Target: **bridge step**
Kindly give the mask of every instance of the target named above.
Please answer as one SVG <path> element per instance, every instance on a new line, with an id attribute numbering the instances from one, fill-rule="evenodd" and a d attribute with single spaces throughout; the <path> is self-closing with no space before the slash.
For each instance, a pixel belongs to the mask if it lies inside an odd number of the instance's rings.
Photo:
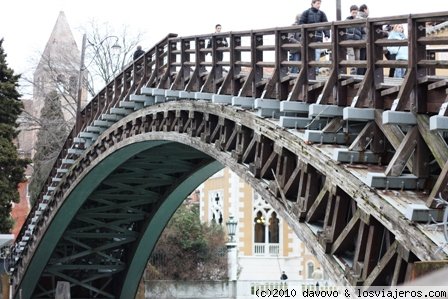
<path id="1" fill-rule="evenodd" d="M 412 221 L 419 222 L 423 222 L 428 223 L 432 221 L 442 222 L 443 220 L 444 209 L 431 209 L 426 206 L 427 205 L 421 204 L 408 204 L 406 208 L 405 215 L 406 218 Z"/>
<path id="2" fill-rule="evenodd" d="M 70 165 L 75 163 L 75 160 L 73 159 L 62 159 L 62 164 L 68 164 Z"/>
<path id="3" fill-rule="evenodd" d="M 373 164 L 378 163 L 379 159 L 378 155 L 370 151 L 361 152 L 357 151 L 352 151 L 345 149 L 336 149 L 333 153 L 333 160 L 340 161 L 338 162 L 353 163 L 366 163 Z"/>
<path id="4" fill-rule="evenodd" d="M 108 121 L 113 121 L 115 122 L 123 118 L 123 115 L 111 114 L 102 114 L 101 116 L 101 120 Z"/>
<path id="5" fill-rule="evenodd" d="M 280 111 L 282 112 L 286 112 L 305 113 L 309 114 L 309 108 L 310 104 L 302 102 L 294 101 L 281 101 L 280 104 Z"/>
<path id="6" fill-rule="evenodd" d="M 200 100 L 202 100 L 211 101 L 214 94 L 210 93 L 199 92 L 195 92 L 194 95 L 195 99 Z"/>
<path id="7" fill-rule="evenodd" d="M 195 99 L 195 92 L 184 91 L 180 91 L 179 94 L 179 98 L 182 99 Z"/>
<path id="8" fill-rule="evenodd" d="M 371 172 L 367 173 L 366 184 L 371 187 L 381 189 L 398 189 L 409 190 L 421 188 L 424 186 L 424 179 L 420 179 L 412 174 L 405 174 L 396 177 L 388 176 L 387 177 L 384 173 Z"/>
<path id="9" fill-rule="evenodd" d="M 323 128 L 328 123 L 327 119 L 320 119 L 304 117 L 296 117 L 284 116 L 280 116 L 279 122 L 280 126 L 287 128 L 302 129 L 306 128 L 312 130 L 319 130 Z"/>
<path id="10" fill-rule="evenodd" d="M 311 104 L 309 107 L 309 116 L 312 117 L 332 117 L 343 116 L 343 111 L 344 107 L 341 107 L 333 105 L 332 105 Z"/>
<path id="11" fill-rule="evenodd" d="M 254 104 L 254 108 L 257 109 L 256 114 L 257 115 L 261 117 L 269 117 L 276 118 L 280 116 L 280 101 L 278 100 L 266 99 L 256 98 Z"/>
<path id="12" fill-rule="evenodd" d="M 383 124 L 388 124 L 409 125 L 415 125 L 418 123 L 414 114 L 410 112 L 400 111 L 384 111 L 383 114 Z"/>
<path id="13" fill-rule="evenodd" d="M 130 101 L 132 101 L 142 105 L 145 107 L 153 105 L 155 102 L 155 97 L 146 95 L 139 95 L 131 94 L 130 97 Z M 140 108 L 142 108 L 141 106 Z"/>
<path id="14" fill-rule="evenodd" d="M 82 144 L 86 143 L 86 140 L 83 138 L 75 137 L 73 140 L 74 143 Z"/>
<path id="15" fill-rule="evenodd" d="M 177 90 L 165 90 L 164 95 L 165 96 L 167 101 L 171 100 L 175 100 L 179 99 L 179 91 Z"/>
<path id="16" fill-rule="evenodd" d="M 344 145 L 351 144 L 357 136 L 356 134 L 337 133 L 331 132 L 324 132 L 317 130 L 305 130 L 304 140 L 308 142 L 316 143 L 320 143 L 337 144 Z"/>
<path id="17" fill-rule="evenodd" d="M 83 154 L 84 152 L 84 150 L 82 149 L 71 148 L 67 150 L 68 155 L 69 154 L 76 155 L 78 156 Z"/>
<path id="18" fill-rule="evenodd" d="M 93 125 L 97 127 L 99 127 L 108 128 L 114 124 L 114 122 L 103 120 L 94 120 Z"/>
<path id="19" fill-rule="evenodd" d="M 95 133 L 91 132 L 80 132 L 79 135 L 79 137 L 86 139 L 91 139 L 92 141 L 96 140 L 99 135 Z"/>
<path id="20" fill-rule="evenodd" d="M 233 96 L 227 95 L 222 95 L 214 94 L 212 97 L 212 102 L 216 104 L 232 104 L 232 100 Z"/>
<path id="21" fill-rule="evenodd" d="M 141 103 L 130 101 L 120 101 L 119 103 L 119 107 L 122 108 L 135 110 L 139 110 L 139 109 L 143 108 L 143 104 Z"/>
<path id="22" fill-rule="evenodd" d="M 442 131 L 448 130 L 448 116 L 435 115 L 430 117 L 430 130 L 444 130 Z"/>
<path id="23" fill-rule="evenodd" d="M 129 109 L 123 108 L 112 107 L 111 109 L 110 107 L 110 113 L 113 114 L 117 115 L 121 115 L 125 116 L 133 112 L 133 111 Z"/>
<path id="24" fill-rule="evenodd" d="M 152 92 L 154 88 L 144 87 L 143 86 L 140 90 L 141 94 L 143 95 L 147 95 L 151 96 L 153 95 Z"/>
<path id="25" fill-rule="evenodd" d="M 255 99 L 251 97 L 232 97 L 232 98 L 231 102 L 232 106 L 239 106 L 243 108 L 247 108 L 250 109 L 254 108 L 254 103 Z"/>
<path id="26" fill-rule="evenodd" d="M 89 132 L 99 134 L 103 133 L 105 130 L 105 128 L 104 127 L 94 126 L 87 126 L 86 130 L 84 131 Z"/>
<path id="27" fill-rule="evenodd" d="M 360 108 L 346 107 L 344 108 L 343 109 L 343 118 L 344 120 L 363 121 L 371 121 L 375 119 L 374 113 L 376 109 L 368 108 Z"/>

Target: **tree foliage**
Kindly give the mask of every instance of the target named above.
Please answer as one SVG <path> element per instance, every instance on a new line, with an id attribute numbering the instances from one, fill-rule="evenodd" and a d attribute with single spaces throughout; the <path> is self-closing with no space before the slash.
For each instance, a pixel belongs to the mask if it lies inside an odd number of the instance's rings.
<path id="1" fill-rule="evenodd" d="M 64 119 L 62 110 L 60 97 L 58 91 L 52 91 L 45 98 L 44 105 L 41 112 L 41 126 L 37 136 L 37 141 L 36 145 L 37 151 L 33 158 L 34 166 L 34 170 L 29 188 L 31 202 L 33 204 L 43 186 L 68 134 L 69 130 L 69 125 Z"/>
<path id="2" fill-rule="evenodd" d="M 227 260 L 225 244 L 225 235 L 222 227 L 216 224 L 201 223 L 199 217 L 199 210 L 197 206 L 191 205 L 182 205 L 176 212 L 166 227 L 154 249 L 147 267 L 146 278 L 152 280 L 158 279 L 169 280 L 218 280 L 227 278 Z"/>
<path id="3" fill-rule="evenodd" d="M 24 171 L 28 161 L 24 159 L 19 158 L 16 147 L 13 142 L 18 133 L 16 122 L 20 114 L 23 107 L 18 90 L 18 82 L 21 75 L 15 75 L 13 70 L 8 67 L 6 60 L 6 55 L 2 46 L 3 39 L 0 40 L 0 233 L 9 233 L 13 225 L 13 221 L 10 214 L 11 212 L 12 202 L 19 202 L 18 184 L 24 180 Z"/>

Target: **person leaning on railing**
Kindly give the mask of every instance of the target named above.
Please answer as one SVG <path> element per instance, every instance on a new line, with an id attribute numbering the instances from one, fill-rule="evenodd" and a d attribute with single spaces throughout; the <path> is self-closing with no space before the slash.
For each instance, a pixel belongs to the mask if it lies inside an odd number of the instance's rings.
<path id="1" fill-rule="evenodd" d="M 311 24 L 323 22 L 328 22 L 327 16 L 324 12 L 320 10 L 321 0 L 311 0 L 311 7 L 303 12 L 300 19 L 299 23 L 300 25 L 305 24 Z M 326 39 L 330 38 L 330 34 L 329 30 L 324 30 L 322 31 L 315 31 L 314 37 L 314 41 L 318 42 L 322 42 L 324 38 Z M 315 59 L 316 61 L 320 60 L 321 49 L 315 49 Z"/>
<path id="2" fill-rule="evenodd" d="M 299 30 L 288 34 L 288 41 L 291 43 L 295 43 L 300 44 L 301 42 L 301 33 Z M 301 50 L 299 49 L 289 50 L 289 61 L 300 61 L 301 59 Z M 294 26 L 299 25 L 300 21 L 301 14 L 300 13 L 296 15 L 296 19 L 294 23 L 292 25 Z M 299 69 L 297 66 L 293 66 L 290 70 L 291 73 L 298 73 Z"/>
<path id="3" fill-rule="evenodd" d="M 387 47 L 388 51 L 393 55 L 395 54 L 395 59 L 398 61 L 407 61 L 408 59 L 408 47 L 406 46 L 390 46 L 392 47 Z M 393 39 L 402 40 L 407 38 L 403 32 L 404 30 L 403 25 L 399 24 L 394 24 L 393 29 L 389 34 L 388 39 Z M 406 70 L 405 68 L 395 68 L 394 78 L 402 78 L 405 76 Z"/>
<path id="4" fill-rule="evenodd" d="M 360 27 L 351 27 L 346 29 L 346 40 L 361 40 L 362 38 L 362 28 Z M 352 61 L 361 59 L 360 58 L 360 49 L 358 48 L 349 47 L 348 49 L 347 47 L 347 60 Z M 358 10 L 358 6 L 353 4 L 350 8 L 350 15 L 345 19 L 349 20 L 353 20 L 357 18 Z M 357 68 L 353 67 L 349 70 L 351 75 L 356 75 Z"/>

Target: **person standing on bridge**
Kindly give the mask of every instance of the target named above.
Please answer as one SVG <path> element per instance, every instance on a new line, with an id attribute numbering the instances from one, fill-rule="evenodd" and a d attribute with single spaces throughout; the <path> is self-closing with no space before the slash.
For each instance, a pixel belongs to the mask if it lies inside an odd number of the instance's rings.
<path id="1" fill-rule="evenodd" d="M 328 22 L 327 16 L 324 12 L 320 10 L 321 4 L 321 0 L 311 0 L 311 7 L 303 12 L 300 19 L 299 23 L 300 25 L 305 24 L 311 24 L 323 22 Z M 325 30 L 321 31 L 319 30 L 314 32 L 314 41 L 319 42 L 323 41 L 325 36 L 325 41 L 327 41 L 330 36 L 329 30 Z M 315 49 L 315 60 L 318 61 L 320 60 L 321 49 Z M 316 69 L 316 73 L 319 71 Z"/>
<path id="2" fill-rule="evenodd" d="M 207 48 L 212 48 L 213 45 L 213 41 L 216 41 L 216 47 L 228 47 L 228 43 L 226 38 L 224 37 L 218 36 L 213 39 L 213 37 L 209 39 L 207 46 Z M 217 51 L 216 54 L 216 60 L 218 61 L 222 61 L 223 59 L 223 52 L 221 51 Z M 216 24 L 215 27 L 215 33 L 220 33 L 222 29 L 222 28 L 221 24 Z"/>
<path id="3" fill-rule="evenodd" d="M 367 19 L 369 15 L 369 11 L 367 6 L 366 4 L 362 4 L 359 8 L 358 14 L 357 18 L 362 19 Z M 360 53 L 359 59 L 362 60 L 366 60 L 367 58 L 367 54 L 366 47 L 363 47 L 359 49 Z M 368 41 L 367 40 L 367 29 L 366 27 L 362 27 L 362 32 L 361 30 L 362 36 L 362 40 Z M 360 75 L 364 75 L 366 71 L 366 68 L 358 68 L 357 70 L 357 74 Z"/>
<path id="4" fill-rule="evenodd" d="M 138 45 L 136 50 L 133 55 L 133 59 L 135 60 L 139 58 L 139 57 L 145 53 L 145 52 L 146 51 L 142 50 L 142 46 Z"/>
<path id="5" fill-rule="evenodd" d="M 301 44 L 301 33 L 300 29 L 296 31 L 288 34 L 288 41 L 291 43 Z M 289 61 L 300 61 L 301 59 L 301 49 L 295 49 L 289 51 Z M 301 16 L 301 13 L 300 13 L 296 15 L 296 19 L 294 23 L 293 22 L 293 26 L 295 26 L 299 25 Z M 296 66 L 292 66 L 290 72 L 293 73 L 298 73 L 299 68 Z"/>
<path id="6" fill-rule="evenodd" d="M 360 27 L 351 27 L 346 29 L 346 40 L 361 40 L 362 38 L 362 31 Z M 359 48 L 356 48 L 351 47 L 347 48 L 347 60 L 352 61 L 359 60 L 360 54 Z M 353 20 L 357 18 L 358 12 L 358 6 L 353 4 L 350 8 L 350 15 L 345 19 L 349 20 Z M 355 75 L 357 70 L 355 66 L 350 69 L 350 75 Z"/>
<path id="7" fill-rule="evenodd" d="M 388 50 L 392 55 L 395 54 L 395 58 L 396 60 L 407 61 L 408 59 L 408 47 L 406 46 L 390 46 L 392 47 L 387 47 Z M 406 39 L 406 37 L 404 33 L 404 28 L 402 24 L 394 24 L 393 29 L 390 33 L 388 37 L 388 39 L 395 39 L 402 40 Z M 395 68 L 394 78 L 402 78 L 405 76 L 406 70 L 405 68 Z"/>

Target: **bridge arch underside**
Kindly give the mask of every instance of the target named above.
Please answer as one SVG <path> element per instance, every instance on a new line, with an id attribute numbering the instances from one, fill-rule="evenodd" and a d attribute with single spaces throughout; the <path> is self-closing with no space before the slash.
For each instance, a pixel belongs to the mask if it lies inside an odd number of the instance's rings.
<path id="1" fill-rule="evenodd" d="M 421 226 L 412 224 L 378 192 L 366 186 L 343 166 L 327 157 L 318 147 L 305 143 L 288 131 L 278 129 L 275 123 L 255 116 L 249 112 L 199 101 L 176 101 L 148 107 L 130 114 L 102 133 L 78 160 L 55 192 L 51 213 L 37 233 L 38 241 L 24 255 L 16 275 L 15 298 L 22 289 L 24 297 L 53 297 L 56 281 L 63 280 L 71 282 L 72 298 L 98 297 L 105 298 L 133 298 L 140 278 L 153 247 L 165 225 L 184 198 L 209 176 L 226 165 L 244 179 L 273 206 L 320 261 L 332 278 L 342 284 L 361 285 L 394 285 L 406 281 L 408 269 L 417 261 L 443 259 L 447 257 L 428 236 Z"/>

